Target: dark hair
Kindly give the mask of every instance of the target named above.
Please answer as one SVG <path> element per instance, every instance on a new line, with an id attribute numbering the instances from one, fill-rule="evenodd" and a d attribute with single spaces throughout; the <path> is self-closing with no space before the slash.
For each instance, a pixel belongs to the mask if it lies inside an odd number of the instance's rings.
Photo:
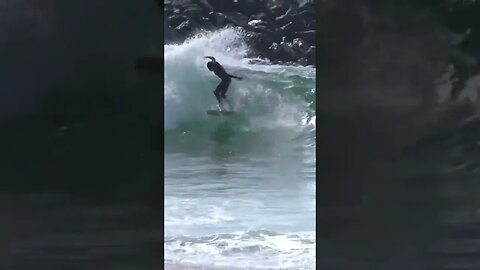
<path id="1" fill-rule="evenodd" d="M 214 67 L 214 63 L 212 62 L 208 62 L 207 64 L 207 68 L 211 71 L 212 71 Z"/>

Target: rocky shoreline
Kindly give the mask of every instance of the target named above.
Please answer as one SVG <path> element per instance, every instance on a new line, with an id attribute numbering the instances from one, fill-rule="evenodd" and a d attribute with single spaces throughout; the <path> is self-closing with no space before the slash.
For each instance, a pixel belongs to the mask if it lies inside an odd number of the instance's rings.
<path id="1" fill-rule="evenodd" d="M 182 41 L 204 30 L 210 31 L 227 27 L 234 27 L 243 33 L 244 39 L 251 49 L 250 56 L 264 58 L 276 63 L 294 63 L 302 65 L 315 65 L 315 35 L 316 21 L 315 4 L 313 0 L 300 2 L 296 0 L 247 0 L 243 1 L 235 0 L 157 0 L 164 13 L 164 40 L 165 44 Z"/>

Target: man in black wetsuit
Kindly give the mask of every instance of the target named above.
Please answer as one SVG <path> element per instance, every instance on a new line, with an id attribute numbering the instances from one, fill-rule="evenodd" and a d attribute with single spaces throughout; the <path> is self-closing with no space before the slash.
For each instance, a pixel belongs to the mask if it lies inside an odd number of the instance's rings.
<path id="1" fill-rule="evenodd" d="M 208 56 L 204 57 L 209 59 L 212 60 L 207 63 L 207 68 L 211 71 L 213 72 L 222 80 L 214 92 L 213 92 L 220 106 L 222 105 L 221 98 L 225 99 L 228 103 L 228 100 L 226 100 L 226 93 L 231 82 L 231 78 L 235 78 L 239 80 L 243 78 L 228 74 L 222 66 L 216 61 L 214 57 Z M 230 105 L 230 109 L 232 109 Z"/>

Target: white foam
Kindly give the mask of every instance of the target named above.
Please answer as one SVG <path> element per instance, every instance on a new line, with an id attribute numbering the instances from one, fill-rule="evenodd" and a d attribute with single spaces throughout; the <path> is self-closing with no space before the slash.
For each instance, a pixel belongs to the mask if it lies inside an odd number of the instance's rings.
<path id="1" fill-rule="evenodd" d="M 173 228 L 176 226 L 203 225 L 208 225 L 220 223 L 221 222 L 232 221 L 235 219 L 227 214 L 226 210 L 223 207 L 210 204 L 203 203 L 201 199 L 177 200 L 173 197 L 165 196 L 165 227 Z M 223 203 L 219 202 L 220 206 Z"/>
<path id="2" fill-rule="evenodd" d="M 165 248 L 165 256 L 169 261 L 179 263 L 189 263 L 197 265 L 220 267 L 239 267 L 243 269 L 270 269 L 274 268 L 289 269 L 315 269 L 315 233 L 303 233 L 303 232 L 284 234 L 278 234 L 266 231 L 249 231 L 227 234 L 219 234 L 202 237 L 187 237 L 166 239 Z"/>

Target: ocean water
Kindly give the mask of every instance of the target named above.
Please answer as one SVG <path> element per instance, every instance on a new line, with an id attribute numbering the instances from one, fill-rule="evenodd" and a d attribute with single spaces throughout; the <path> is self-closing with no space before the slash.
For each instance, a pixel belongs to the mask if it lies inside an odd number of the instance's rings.
<path id="1" fill-rule="evenodd" d="M 165 264 L 166 268 L 187 267 L 194 269 L 315 269 L 315 194 L 316 190 L 315 167 L 315 67 L 273 65 L 260 59 L 248 59 L 248 46 L 241 40 L 241 34 L 234 29 L 224 29 L 211 33 L 204 33 L 181 44 L 165 45 L 164 133 L 165 137 L 165 180 L 164 185 L 165 221 Z M 238 114 L 234 116 L 218 117 L 205 115 L 207 110 L 215 108 L 216 102 L 213 91 L 220 80 L 206 69 L 206 55 L 213 56 L 226 68 L 227 72 L 244 77 L 241 81 L 233 80 L 227 94 Z"/>

